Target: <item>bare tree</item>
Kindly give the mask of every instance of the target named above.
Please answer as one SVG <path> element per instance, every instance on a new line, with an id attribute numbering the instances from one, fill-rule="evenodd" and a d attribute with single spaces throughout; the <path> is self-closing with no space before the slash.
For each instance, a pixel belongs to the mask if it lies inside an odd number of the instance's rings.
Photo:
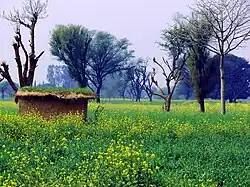
<path id="1" fill-rule="evenodd" d="M 15 33 L 13 46 L 15 58 L 15 61 L 17 65 L 19 79 L 20 87 L 28 86 L 32 86 L 36 67 L 39 60 L 44 53 L 43 51 L 36 55 L 35 40 L 35 30 L 37 23 L 39 19 L 43 19 L 47 17 L 47 11 L 48 1 L 43 2 L 40 0 L 25 0 L 21 11 L 16 9 L 8 14 L 3 13 L 3 18 L 15 24 L 16 30 L 15 28 Z M 17 88 L 13 81 L 11 76 L 9 72 L 9 67 L 7 63 L 3 61 L 0 68 L 0 75 L 7 80 L 15 92 L 17 91 Z M 30 34 L 29 45 L 29 51 L 25 46 L 22 38 L 21 27 L 28 29 Z M 24 60 L 22 63 L 21 52 L 24 54 Z"/>
<path id="2" fill-rule="evenodd" d="M 130 81 L 128 77 L 128 71 L 131 71 L 129 70 L 126 70 L 122 71 L 118 73 L 119 77 L 118 83 L 119 81 L 119 87 L 118 85 L 117 91 L 119 95 L 119 97 L 123 98 L 123 100 L 125 100 L 126 92 L 127 91 L 129 87 L 129 83 Z"/>
<path id="3" fill-rule="evenodd" d="M 188 55 L 187 56 L 186 44 L 185 40 L 183 40 L 181 32 L 182 33 L 183 32 L 182 27 L 181 27 L 177 24 L 172 27 L 168 29 L 163 30 L 161 37 L 162 41 L 162 42 L 158 43 L 162 48 L 162 50 L 167 52 L 168 56 L 171 60 L 169 61 L 163 58 L 163 63 L 159 63 L 154 57 L 153 61 L 162 71 L 162 73 L 165 79 L 165 85 L 167 88 L 165 92 L 156 79 L 156 72 L 155 68 L 153 68 L 153 72 L 151 74 L 151 80 L 155 86 L 156 86 L 159 91 L 159 93 L 153 91 L 149 88 L 146 89 L 152 93 L 152 94 L 160 97 L 165 100 L 165 103 L 163 109 L 168 112 L 170 111 L 171 102 L 173 94 L 179 81 L 183 79 L 184 75 L 184 71 L 186 70 L 186 62 Z"/>
<path id="4" fill-rule="evenodd" d="M 172 62 L 170 62 L 166 60 L 163 58 L 164 65 L 163 65 L 158 62 L 157 62 L 155 58 L 153 60 L 156 65 L 158 65 L 162 71 L 163 77 L 164 75 L 165 81 L 166 91 L 161 87 L 155 77 L 156 76 L 156 72 L 155 68 L 153 68 L 153 72 L 151 74 L 151 80 L 154 85 L 158 88 L 159 92 L 160 93 L 154 92 L 148 88 L 146 89 L 149 91 L 154 95 L 161 97 L 165 102 L 163 108 L 163 110 L 169 112 L 170 110 L 171 102 L 173 94 L 176 88 L 176 87 L 181 80 L 183 80 L 184 76 L 182 75 L 184 75 L 183 71 L 185 70 L 185 66 L 187 58 L 185 54 L 182 58 L 175 60 L 172 60 Z M 167 68 L 167 69 L 164 67 L 165 65 Z M 170 85 L 173 83 L 173 86 Z"/>
<path id="5" fill-rule="evenodd" d="M 193 9 L 195 14 L 202 16 L 209 25 L 212 30 L 212 39 L 211 43 L 206 45 L 209 50 L 214 53 L 218 54 L 220 57 L 220 71 L 221 93 L 221 113 L 224 114 L 226 113 L 225 95 L 225 85 L 224 64 L 224 60 L 225 56 L 242 45 L 243 42 L 249 39 L 250 35 L 250 4 L 249 0 L 198 0 L 196 8 Z"/>
<path id="6" fill-rule="evenodd" d="M 131 87 L 132 88 L 134 93 L 135 93 L 136 98 L 136 102 L 140 102 L 141 97 L 142 93 L 143 89 L 144 90 L 146 82 L 148 77 L 147 66 L 147 61 L 141 58 L 140 58 L 136 60 L 135 67 L 129 69 L 128 73 L 128 77 L 130 81 Z"/>

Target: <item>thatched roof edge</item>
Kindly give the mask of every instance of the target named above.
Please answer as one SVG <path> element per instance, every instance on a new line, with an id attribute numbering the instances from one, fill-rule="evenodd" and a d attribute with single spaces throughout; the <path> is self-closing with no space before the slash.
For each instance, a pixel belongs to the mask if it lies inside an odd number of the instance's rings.
<path id="1" fill-rule="evenodd" d="M 83 93 L 79 93 L 71 92 L 67 93 L 61 92 L 45 92 L 29 91 L 30 92 L 24 91 L 19 91 L 21 90 L 17 91 L 17 92 L 15 96 L 15 100 L 17 104 L 19 98 L 32 97 L 45 97 L 43 98 L 50 97 L 54 97 L 55 99 L 64 100 L 74 100 L 89 99 L 95 99 L 96 97 L 97 96 L 93 93 L 89 94 Z"/>

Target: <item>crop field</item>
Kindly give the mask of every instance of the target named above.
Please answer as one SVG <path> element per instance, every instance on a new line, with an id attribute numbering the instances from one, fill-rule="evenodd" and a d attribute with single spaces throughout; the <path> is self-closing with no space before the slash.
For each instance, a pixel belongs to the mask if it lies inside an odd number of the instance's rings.
<path id="1" fill-rule="evenodd" d="M 227 115 L 220 115 L 220 104 L 212 100 L 206 104 L 207 113 L 199 113 L 199 108 L 195 101 L 183 101 L 173 103 L 170 113 L 161 112 L 161 101 L 156 101 L 151 104 L 145 101 L 141 103 L 125 102 L 118 100 L 113 100 L 102 103 L 103 110 L 97 115 L 94 115 L 98 105 L 94 103 L 89 103 L 89 123 L 83 123 L 80 116 L 62 116 L 46 122 L 37 114 L 28 114 L 24 116 L 19 116 L 16 104 L 12 101 L 0 101 L 0 186 L 233 186 L 250 186 L 250 103 L 227 104 Z"/>

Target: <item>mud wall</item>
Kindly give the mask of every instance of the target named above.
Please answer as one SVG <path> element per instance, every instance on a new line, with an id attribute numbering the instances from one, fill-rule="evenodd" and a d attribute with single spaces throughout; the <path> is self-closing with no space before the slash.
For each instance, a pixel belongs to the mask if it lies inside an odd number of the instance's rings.
<path id="1" fill-rule="evenodd" d="M 38 98 L 29 99 L 25 99 L 19 98 L 18 102 L 19 104 L 19 113 L 22 114 L 33 112 L 40 113 L 44 118 L 48 119 L 56 115 L 67 114 L 71 113 L 74 114 L 78 114 L 76 113 L 82 114 L 84 113 L 86 120 L 87 118 L 87 108 L 88 102 L 87 100 L 83 100 L 80 102 L 73 102 L 75 103 L 66 102 L 58 100 L 42 100 Z"/>

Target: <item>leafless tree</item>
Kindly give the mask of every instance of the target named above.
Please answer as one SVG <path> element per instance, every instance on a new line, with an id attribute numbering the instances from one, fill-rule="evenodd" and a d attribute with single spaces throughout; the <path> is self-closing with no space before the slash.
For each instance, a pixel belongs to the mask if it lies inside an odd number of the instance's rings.
<path id="1" fill-rule="evenodd" d="M 206 45 L 209 50 L 214 53 L 218 54 L 220 57 L 220 69 L 221 91 L 221 113 L 224 114 L 226 113 L 225 95 L 225 85 L 224 64 L 224 60 L 225 56 L 236 49 L 242 45 L 242 43 L 250 38 L 250 0 L 198 0 L 197 4 L 195 8 L 193 8 L 195 14 L 202 16 L 209 25 L 212 30 L 212 42 Z"/>
<path id="2" fill-rule="evenodd" d="M 15 9 L 8 14 L 3 13 L 2 17 L 10 22 L 14 23 L 15 27 L 16 26 L 13 46 L 15 58 L 15 61 L 17 65 L 19 79 L 20 87 L 28 86 L 32 86 L 36 67 L 39 60 L 44 53 L 44 51 L 40 52 L 37 56 L 36 53 L 35 34 L 35 30 L 37 23 L 39 19 L 43 19 L 47 17 L 47 12 L 48 0 L 43 2 L 40 0 L 25 0 L 23 4 L 22 10 Z M 13 81 L 9 71 L 9 67 L 7 63 L 3 62 L 0 68 L 0 75 L 7 80 L 15 92 L 17 91 L 17 88 Z M 21 30 L 23 28 L 28 29 L 30 34 L 29 45 L 29 51 L 25 46 L 24 42 L 23 42 Z M 22 52 L 24 55 L 24 61 L 21 57 Z"/>
<path id="3" fill-rule="evenodd" d="M 156 65 L 162 70 L 162 73 L 165 79 L 165 86 L 167 87 L 166 91 L 162 88 L 156 79 L 156 72 L 155 68 L 153 68 L 153 72 L 151 74 L 151 79 L 152 83 L 156 86 L 159 91 L 159 93 L 155 92 L 148 88 L 146 89 L 149 91 L 154 95 L 161 97 L 165 102 L 163 106 L 163 110 L 169 112 L 170 110 L 171 102 L 173 94 L 179 82 L 184 78 L 184 74 L 185 66 L 187 58 L 186 53 L 182 58 L 178 58 L 174 59 L 170 62 L 168 61 L 163 58 L 163 64 L 159 63 L 155 58 L 153 60 Z M 173 84 L 173 85 L 170 84 L 174 83 Z"/>
<path id="4" fill-rule="evenodd" d="M 144 90 L 148 75 L 147 68 L 148 62 L 142 58 L 138 58 L 135 62 L 135 66 L 132 68 L 128 70 L 128 77 L 130 81 L 131 87 L 133 89 L 133 93 L 135 93 L 136 101 L 136 102 L 140 102 L 142 93 L 143 89 Z"/>
<path id="5" fill-rule="evenodd" d="M 163 58 L 163 63 L 159 63 L 154 57 L 153 61 L 162 71 L 162 73 L 165 79 L 165 85 L 167 88 L 165 92 L 156 79 L 156 72 L 155 68 L 153 68 L 153 72 L 151 74 L 151 78 L 152 84 L 156 86 L 159 91 L 159 93 L 153 91 L 149 88 L 146 89 L 151 92 L 154 95 L 161 97 L 165 102 L 163 109 L 168 112 L 170 111 L 171 102 L 173 94 L 179 81 L 183 79 L 183 78 L 186 62 L 188 55 L 186 48 L 186 42 L 184 41 L 181 33 L 183 32 L 181 27 L 178 25 L 174 25 L 173 27 L 163 30 L 161 37 L 162 41 L 158 43 L 162 49 L 163 51 L 167 52 L 168 56 L 170 60 L 169 61 Z"/>

